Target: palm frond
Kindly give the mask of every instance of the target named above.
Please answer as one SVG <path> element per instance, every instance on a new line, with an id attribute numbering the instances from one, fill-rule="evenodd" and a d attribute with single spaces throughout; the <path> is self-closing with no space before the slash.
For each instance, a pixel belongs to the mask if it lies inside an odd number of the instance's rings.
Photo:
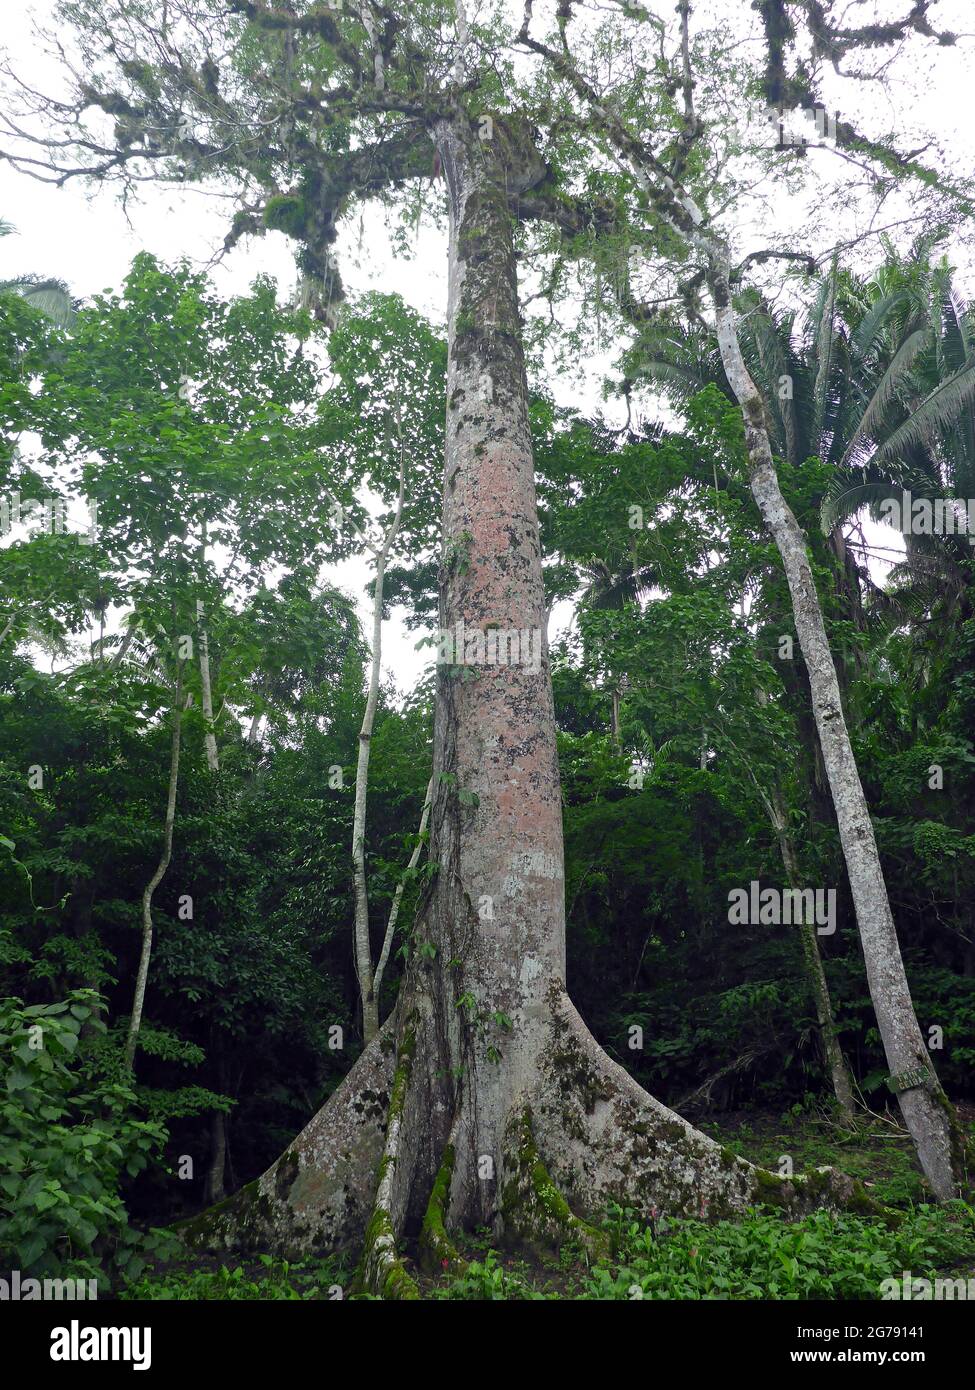
<path id="1" fill-rule="evenodd" d="M 899 427 L 879 445 L 872 458 L 874 467 L 888 466 L 904 455 L 911 446 L 928 446 L 936 432 L 947 429 L 954 423 L 962 409 L 975 399 L 975 359 L 971 359 L 964 367 L 937 386 Z"/>
<path id="2" fill-rule="evenodd" d="M 866 441 L 877 436 L 884 414 L 904 383 L 910 369 L 921 350 L 929 340 L 927 327 L 920 327 L 911 332 L 897 350 L 877 385 L 865 409 L 840 461 L 840 467 L 847 467 Z"/>

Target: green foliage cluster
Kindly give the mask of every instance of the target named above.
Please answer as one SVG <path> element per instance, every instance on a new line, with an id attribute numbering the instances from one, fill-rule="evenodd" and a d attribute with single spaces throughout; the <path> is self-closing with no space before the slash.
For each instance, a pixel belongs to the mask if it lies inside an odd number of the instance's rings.
<path id="1" fill-rule="evenodd" d="M 158 1254 L 167 1244 L 162 1232 L 150 1238 L 132 1227 L 118 1189 L 123 1175 L 134 1177 L 160 1156 L 167 1134 L 160 1124 L 141 1118 L 133 1089 L 100 1066 L 106 1056 L 90 1043 L 105 1032 L 100 1001 L 94 991 L 79 989 L 57 1004 L 24 1006 L 18 999 L 0 999 L 0 1253 L 26 1276 L 97 1280 L 104 1292 L 112 1280 L 138 1277 L 148 1254 Z"/>
<path id="2" fill-rule="evenodd" d="M 879 1298 L 882 1281 L 909 1269 L 918 1277 L 930 1277 L 973 1255 L 973 1217 L 971 1209 L 960 1203 L 946 1210 L 922 1206 L 907 1215 L 894 1229 L 858 1217 L 818 1212 L 792 1224 L 756 1211 L 740 1221 L 709 1224 L 689 1220 L 652 1232 L 617 1211 L 613 1224 L 619 1238 L 619 1253 L 613 1267 L 593 1270 L 587 1285 L 588 1296 L 604 1299 L 814 1299 L 847 1300 Z"/>
<path id="3" fill-rule="evenodd" d="M 212 1269 L 185 1268 L 175 1263 L 127 1282 L 118 1295 L 124 1301 L 297 1301 L 334 1300 L 342 1297 L 352 1277 L 348 1268 L 334 1261 L 310 1261 L 290 1262 L 262 1254 L 253 1267 L 219 1265 Z"/>

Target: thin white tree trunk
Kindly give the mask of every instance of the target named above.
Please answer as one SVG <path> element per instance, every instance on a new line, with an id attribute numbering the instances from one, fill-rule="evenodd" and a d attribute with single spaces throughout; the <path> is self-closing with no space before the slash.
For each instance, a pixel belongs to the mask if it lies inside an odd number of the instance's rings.
<path id="1" fill-rule="evenodd" d="M 378 994 L 374 980 L 369 925 L 368 887 L 365 860 L 365 838 L 370 748 L 378 699 L 382 652 L 383 594 L 385 572 L 389 554 L 400 527 L 405 493 L 405 454 L 400 423 L 399 438 L 399 484 L 396 511 L 380 547 L 372 549 L 376 559 L 374 592 L 372 644 L 369 685 L 365 710 L 359 734 L 355 790 L 352 849 L 355 913 L 355 960 L 360 992 L 364 1040 L 367 1045 L 378 1033 Z"/>
<path id="2" fill-rule="evenodd" d="M 401 903 L 408 875 L 414 870 L 419 860 L 423 845 L 423 839 L 428 823 L 433 791 L 432 777 L 427 786 L 418 832 L 418 838 L 413 850 L 405 872 L 396 887 L 391 905 L 382 947 L 373 978 L 373 990 L 378 1008 L 381 985 L 390 952 Z"/>
<path id="3" fill-rule="evenodd" d="M 219 772 L 219 758 L 214 723 L 208 632 L 202 602 L 197 603 L 197 615 L 199 631 L 199 662 L 201 682 L 201 704 L 205 722 L 204 741 L 207 765 L 211 772 Z M 201 568 L 201 579 L 205 566 L 207 537 L 205 521 L 202 525 L 200 558 Z"/>
<path id="4" fill-rule="evenodd" d="M 171 858 L 174 828 L 179 765 L 183 706 L 182 689 L 183 663 L 179 662 L 174 700 L 170 766 L 162 851 L 156 868 L 145 888 L 142 899 L 142 941 L 129 1028 L 124 1051 L 124 1059 L 127 1070 L 132 1070 L 141 1025 L 150 961 L 153 935 L 152 900 L 155 891 L 165 874 Z"/>
<path id="5" fill-rule="evenodd" d="M 530 38 L 531 5 L 527 5 L 520 40 L 545 58 L 589 107 L 595 122 L 660 216 L 701 257 L 715 313 L 718 344 L 725 373 L 742 413 L 750 485 L 759 510 L 779 550 L 789 587 L 798 636 L 808 672 L 817 729 L 831 791 L 859 929 L 870 992 L 891 1074 L 890 1080 L 932 1190 L 940 1201 L 949 1199 L 964 1176 L 964 1141 L 953 1111 L 937 1079 L 914 1012 L 869 813 L 844 718 L 838 680 L 807 553 L 805 537 L 781 492 L 774 464 L 762 397 L 744 362 L 732 300 L 730 250 L 720 235 L 707 226 L 701 208 L 655 157 L 650 146 L 634 137 L 616 111 L 605 104 L 568 55 Z M 692 102 L 685 115 L 694 120 Z"/>
<path id="6" fill-rule="evenodd" d="M 212 692 L 209 657 L 208 636 L 201 605 L 198 612 L 200 626 L 199 633 L 199 658 L 201 681 L 201 704 L 205 722 L 204 742 L 207 765 L 210 771 L 219 772 L 219 757 L 214 725 Z"/>
<path id="7" fill-rule="evenodd" d="M 954 1196 L 961 1155 L 951 1110 L 937 1080 L 914 1011 L 870 817 L 844 717 L 839 685 L 802 530 L 782 495 L 774 465 L 761 396 L 744 362 L 730 293 L 728 257 L 721 249 L 710 247 L 709 277 L 723 366 L 742 411 L 751 486 L 759 509 L 780 553 L 789 586 L 797 632 L 809 678 L 813 708 L 856 913 L 870 992 L 894 1088 L 928 1182 L 940 1201 Z"/>

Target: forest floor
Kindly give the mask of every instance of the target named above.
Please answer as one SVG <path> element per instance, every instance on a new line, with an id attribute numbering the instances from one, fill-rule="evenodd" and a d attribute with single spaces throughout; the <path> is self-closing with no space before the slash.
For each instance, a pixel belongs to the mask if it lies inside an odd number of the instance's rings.
<path id="1" fill-rule="evenodd" d="M 755 1209 L 736 1221 L 659 1220 L 650 1228 L 619 1207 L 607 1212 L 605 1220 L 613 1254 L 604 1262 L 592 1263 L 579 1248 L 567 1246 L 547 1260 L 494 1249 L 488 1232 L 471 1237 L 460 1251 L 466 1267 L 430 1279 L 405 1261 L 427 1300 L 880 1299 L 883 1280 L 911 1277 L 975 1280 L 975 1208 L 961 1200 L 939 1207 L 926 1203 L 924 1187 L 908 1138 L 889 1116 L 868 1117 L 857 1131 L 849 1135 L 823 1115 L 796 1109 L 785 1114 L 759 1110 L 731 1112 L 698 1123 L 701 1129 L 746 1158 L 779 1173 L 788 1158 L 796 1174 L 830 1163 L 862 1180 L 874 1198 L 898 1215 L 888 1221 L 817 1212 L 799 1222 L 787 1223 L 772 1210 Z M 119 1293 L 123 1299 L 203 1300 L 334 1299 L 348 1297 L 354 1271 L 352 1260 L 311 1258 L 295 1263 L 265 1255 L 232 1262 L 197 1255 L 155 1266 Z M 975 1134 L 975 1106 L 957 1107 L 965 1127 Z"/>

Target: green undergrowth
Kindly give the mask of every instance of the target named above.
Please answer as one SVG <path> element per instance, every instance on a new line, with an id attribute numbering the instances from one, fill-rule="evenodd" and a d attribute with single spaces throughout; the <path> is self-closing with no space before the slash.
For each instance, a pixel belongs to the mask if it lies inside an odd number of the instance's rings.
<path id="1" fill-rule="evenodd" d="M 308 1260 L 293 1263 L 266 1255 L 229 1267 L 225 1264 L 183 1260 L 159 1268 L 130 1283 L 119 1295 L 124 1300 L 172 1301 L 176 1300 L 207 1301 L 335 1300 L 346 1295 L 351 1276 L 351 1266 L 335 1260 Z"/>
<path id="2" fill-rule="evenodd" d="M 880 1298 L 882 1281 L 910 1271 L 914 1277 L 975 1277 L 975 1209 L 961 1200 L 940 1207 L 928 1204 L 912 1151 L 889 1124 L 874 1120 L 849 1137 L 818 1115 L 793 1112 L 781 1117 L 755 1112 L 708 1130 L 732 1151 L 777 1171 L 786 1156 L 798 1174 L 830 1162 L 862 1180 L 873 1197 L 897 1214 L 894 1220 L 817 1211 L 797 1222 L 786 1222 L 771 1208 L 755 1208 L 738 1219 L 715 1222 L 658 1219 L 650 1228 L 623 1207 L 610 1210 L 602 1224 L 607 1252 L 596 1258 L 577 1241 L 537 1258 L 493 1248 L 490 1232 L 475 1233 L 457 1246 L 458 1267 L 441 1270 L 429 1251 L 406 1251 L 403 1266 L 417 1283 L 421 1298 L 434 1301 L 680 1300 L 847 1300 Z M 345 1299 L 352 1296 L 352 1262 L 310 1260 L 292 1264 L 266 1256 L 234 1266 L 192 1259 L 160 1267 L 127 1286 L 123 1298 L 212 1300 Z"/>
<path id="3" fill-rule="evenodd" d="M 563 1259 L 549 1268 L 511 1259 L 490 1248 L 472 1258 L 461 1276 L 444 1280 L 423 1293 L 428 1298 L 464 1301 L 505 1301 L 551 1299 L 630 1301 L 645 1299 L 714 1300 L 845 1300 L 881 1298 L 883 1279 L 900 1277 L 905 1269 L 929 1279 L 953 1270 L 968 1278 L 975 1269 L 975 1212 L 961 1201 L 942 1208 L 923 1205 L 906 1212 L 894 1231 L 879 1221 L 819 1211 L 791 1224 L 769 1211 L 753 1209 L 738 1220 L 710 1224 L 694 1220 L 656 1223 L 652 1229 L 619 1208 L 604 1223 L 616 1252 L 610 1259 L 586 1266 L 575 1252 L 563 1252 Z"/>
<path id="4" fill-rule="evenodd" d="M 960 1201 L 945 1208 L 922 1206 L 905 1213 L 895 1230 L 876 1220 L 819 1211 L 791 1224 L 765 1211 L 752 1211 L 739 1221 L 723 1221 L 710 1225 L 689 1219 L 650 1231 L 621 1212 L 616 1218 L 622 1228 L 616 1264 L 591 1271 L 584 1296 L 605 1299 L 690 1299 L 839 1300 L 879 1298 L 883 1280 L 907 1270 L 928 1277 L 960 1265 L 975 1269 L 975 1212 Z"/>
<path id="5" fill-rule="evenodd" d="M 612 1300 L 670 1299 L 843 1300 L 880 1298 L 882 1281 L 907 1271 L 930 1279 L 950 1272 L 966 1278 L 975 1276 L 975 1210 L 961 1201 L 942 1207 L 923 1205 L 905 1211 L 895 1230 L 881 1222 L 848 1215 L 816 1212 L 793 1224 L 766 1210 L 752 1210 L 736 1222 L 659 1221 L 651 1228 L 620 1207 L 609 1213 L 603 1226 L 614 1253 L 606 1259 L 588 1264 L 582 1248 L 567 1245 L 558 1256 L 538 1263 L 492 1249 L 486 1233 L 465 1246 L 463 1273 L 419 1281 L 422 1298 L 437 1301 Z M 338 1300 L 350 1297 L 350 1269 L 334 1261 L 307 1261 L 294 1264 L 264 1256 L 255 1264 L 211 1267 L 169 1266 L 128 1285 L 123 1298 L 177 1300 Z"/>
<path id="6" fill-rule="evenodd" d="M 796 1174 L 807 1172 L 831 1164 L 863 1182 L 870 1196 L 885 1206 L 898 1208 L 927 1201 L 924 1181 L 910 1139 L 897 1126 L 880 1117 L 866 1116 L 853 1131 L 846 1131 L 814 1107 L 808 1110 L 798 1107 L 782 1116 L 761 1112 L 747 1112 L 729 1122 L 700 1124 L 701 1129 L 734 1153 L 773 1172 L 783 1172 L 783 1160 L 789 1159 Z"/>

